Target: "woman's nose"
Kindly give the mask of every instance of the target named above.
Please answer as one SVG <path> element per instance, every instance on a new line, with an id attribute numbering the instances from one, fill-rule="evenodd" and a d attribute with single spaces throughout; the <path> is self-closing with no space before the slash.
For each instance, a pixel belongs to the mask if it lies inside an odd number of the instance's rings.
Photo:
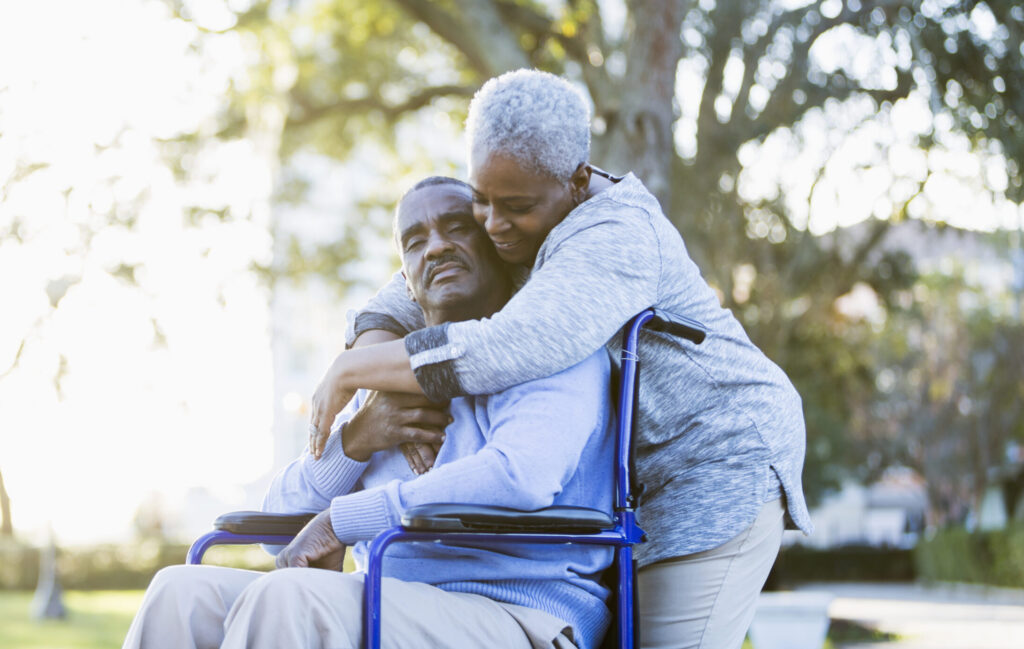
<path id="1" fill-rule="evenodd" d="M 483 224 L 485 231 L 490 235 L 499 234 L 508 228 L 508 223 L 496 210 L 491 207 L 487 207 Z"/>

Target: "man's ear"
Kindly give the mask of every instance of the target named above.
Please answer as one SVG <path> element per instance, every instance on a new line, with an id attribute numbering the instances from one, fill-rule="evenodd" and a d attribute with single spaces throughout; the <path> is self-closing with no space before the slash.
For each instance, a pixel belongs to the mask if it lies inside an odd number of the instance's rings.
<path id="1" fill-rule="evenodd" d="M 407 295 L 411 301 L 415 303 L 416 299 L 404 270 L 402 270 L 401 273 L 402 276 L 405 280 L 405 284 Z"/>

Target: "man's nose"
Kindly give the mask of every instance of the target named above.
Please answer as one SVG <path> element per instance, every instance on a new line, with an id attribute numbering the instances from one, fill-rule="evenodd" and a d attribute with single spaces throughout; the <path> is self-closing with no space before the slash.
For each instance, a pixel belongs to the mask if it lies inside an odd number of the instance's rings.
<path id="1" fill-rule="evenodd" d="M 453 249 L 453 245 L 450 239 L 441 232 L 435 231 L 428 234 L 425 254 L 427 258 L 434 258 L 442 254 L 449 252 Z"/>

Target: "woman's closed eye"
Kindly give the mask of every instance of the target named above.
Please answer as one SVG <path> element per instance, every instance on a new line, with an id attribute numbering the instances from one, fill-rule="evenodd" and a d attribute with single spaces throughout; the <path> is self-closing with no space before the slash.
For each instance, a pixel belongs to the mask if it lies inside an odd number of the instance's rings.
<path id="1" fill-rule="evenodd" d="M 531 211 L 535 208 L 535 204 L 529 203 L 531 204 L 506 204 L 506 209 L 510 212 L 518 214 L 523 214 L 527 213 Z"/>

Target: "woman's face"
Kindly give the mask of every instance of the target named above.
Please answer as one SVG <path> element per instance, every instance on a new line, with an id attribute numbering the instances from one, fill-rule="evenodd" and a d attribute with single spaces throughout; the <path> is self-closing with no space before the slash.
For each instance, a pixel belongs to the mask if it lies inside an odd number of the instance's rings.
<path id="1" fill-rule="evenodd" d="M 498 153 L 479 155 L 474 151 L 470 183 L 473 188 L 473 212 L 475 220 L 485 229 L 501 258 L 509 264 L 532 265 L 539 249 L 547 235 L 574 208 L 572 181 L 560 182 L 548 176 L 523 167 L 511 157 Z"/>

